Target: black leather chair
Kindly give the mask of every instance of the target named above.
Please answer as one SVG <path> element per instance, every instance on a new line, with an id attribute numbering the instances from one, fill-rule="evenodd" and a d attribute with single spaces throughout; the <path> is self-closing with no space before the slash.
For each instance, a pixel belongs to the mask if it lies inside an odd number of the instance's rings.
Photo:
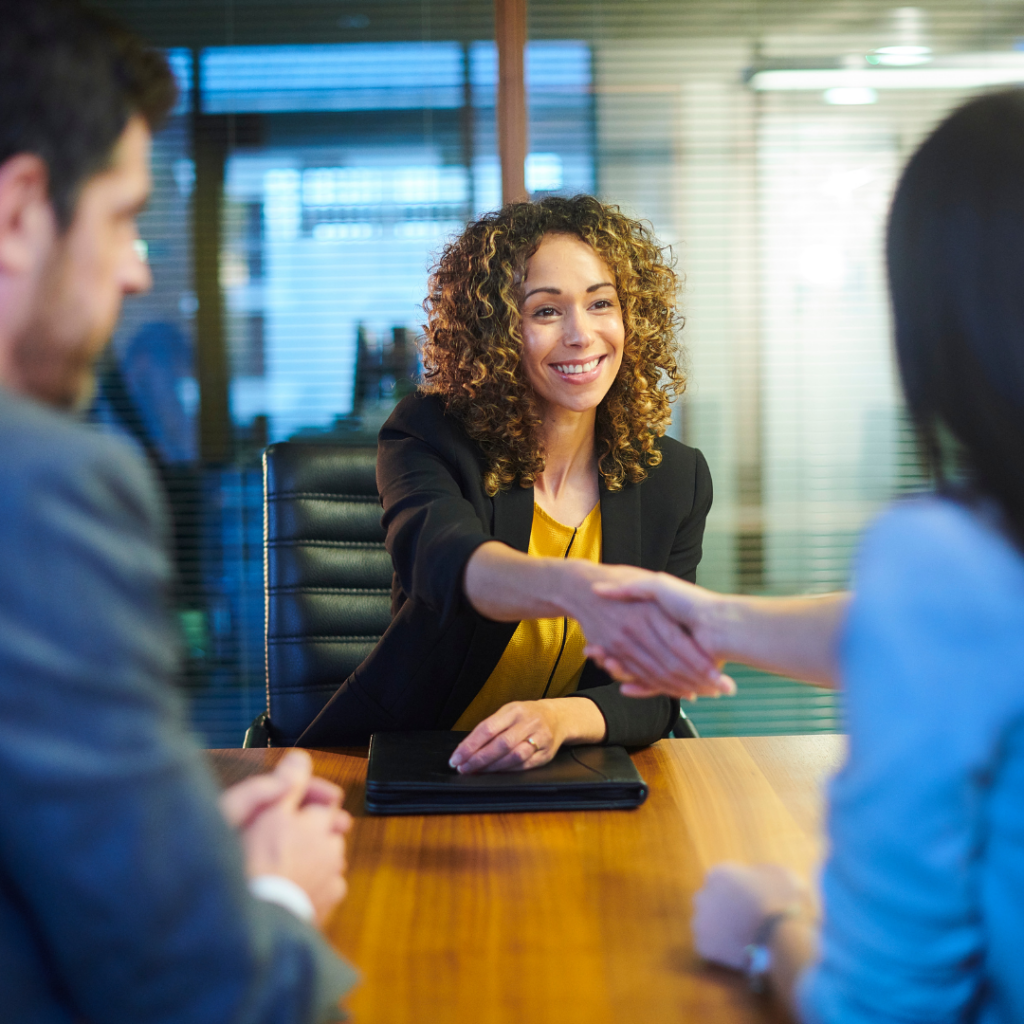
<path id="1" fill-rule="evenodd" d="M 264 566 L 265 570 L 267 711 L 253 722 L 246 734 L 244 746 L 292 745 L 342 682 L 369 653 L 389 624 L 392 562 L 385 549 L 375 474 L 377 448 L 285 442 L 272 445 L 264 452 Z"/>

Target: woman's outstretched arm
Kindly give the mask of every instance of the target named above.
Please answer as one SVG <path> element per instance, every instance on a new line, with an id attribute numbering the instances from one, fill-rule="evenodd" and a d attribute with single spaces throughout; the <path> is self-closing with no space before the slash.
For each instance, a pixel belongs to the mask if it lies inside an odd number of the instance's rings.
<path id="1" fill-rule="evenodd" d="M 464 593 L 476 612 L 499 621 L 568 616 L 579 622 L 589 644 L 597 643 L 629 672 L 664 687 L 686 688 L 686 695 L 716 695 L 731 691 L 711 658 L 698 648 L 665 610 L 655 601 L 611 602 L 594 591 L 597 583 L 613 585 L 657 575 L 642 570 L 577 560 L 532 557 L 494 540 L 478 547 L 466 563 Z"/>
<path id="2" fill-rule="evenodd" d="M 629 582 L 618 586 L 598 581 L 593 588 L 616 609 L 625 601 L 652 601 L 675 622 L 684 628 L 697 646 L 718 664 L 735 661 L 823 686 L 839 687 L 838 639 L 851 597 L 847 592 L 805 597 L 760 597 L 718 594 L 666 574 L 634 574 Z M 638 674 L 603 645 L 590 645 L 586 652 L 623 683 L 623 691 L 639 697 L 661 691 L 685 697 L 689 682 L 680 672 L 681 682 L 670 688 L 661 687 L 652 677 Z"/>

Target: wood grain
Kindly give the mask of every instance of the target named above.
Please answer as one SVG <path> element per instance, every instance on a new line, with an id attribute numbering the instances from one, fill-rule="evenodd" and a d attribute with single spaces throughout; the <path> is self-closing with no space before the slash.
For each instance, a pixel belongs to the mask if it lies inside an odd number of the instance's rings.
<path id="1" fill-rule="evenodd" d="M 777 860 L 808 876 L 820 855 L 820 785 L 844 755 L 840 737 L 784 737 L 752 739 L 665 740 L 633 756 L 651 791 L 647 803 L 637 810 L 385 818 L 366 816 L 361 807 L 366 752 L 313 752 L 317 771 L 347 788 L 346 806 L 360 818 L 350 838 L 350 895 L 329 924 L 329 936 L 340 952 L 359 966 L 365 978 L 348 1003 L 356 1024 L 420 1024 L 424 1021 L 482 1024 L 602 1024 L 648 1024 L 692 1020 L 750 1022 L 780 1019 L 773 1003 L 750 994 L 737 976 L 702 965 L 693 952 L 689 929 L 692 897 L 707 867 L 723 858 L 748 862 Z M 274 764 L 280 751 L 222 751 L 213 760 L 225 783 Z"/>

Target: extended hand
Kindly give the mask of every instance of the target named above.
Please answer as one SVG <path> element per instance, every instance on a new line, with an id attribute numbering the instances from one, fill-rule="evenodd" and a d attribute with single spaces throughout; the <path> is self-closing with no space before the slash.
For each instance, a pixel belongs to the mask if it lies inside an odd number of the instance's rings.
<path id="1" fill-rule="evenodd" d="M 246 872 L 249 876 L 278 875 L 289 879 L 305 890 L 313 904 L 318 919 L 322 923 L 345 894 L 345 835 L 351 827 L 352 818 L 341 806 L 342 791 L 332 784 L 312 776 L 312 760 L 305 751 L 294 750 L 286 754 L 272 774 L 241 783 L 225 792 L 221 805 L 227 819 L 238 827 L 245 857 Z"/>
<path id="2" fill-rule="evenodd" d="M 623 692 L 633 696 L 648 696 L 661 692 L 692 699 L 698 696 L 718 696 L 735 692 L 733 680 L 721 674 L 720 668 L 700 644 L 654 597 L 655 588 L 664 575 L 624 566 L 607 566 L 581 562 L 572 564 L 572 569 L 581 575 L 580 585 L 572 600 L 572 614 L 580 623 L 587 640 L 586 653 L 624 684 Z"/>
<path id="3" fill-rule="evenodd" d="M 655 573 L 621 567 L 617 579 L 595 581 L 593 591 L 609 603 L 613 614 L 625 615 L 630 603 L 656 607 L 664 618 L 672 623 L 675 631 L 675 644 L 670 648 L 666 647 L 665 656 L 671 659 L 668 669 L 659 674 L 638 672 L 634 663 L 603 640 L 588 643 L 586 654 L 622 683 L 622 693 L 643 698 L 660 692 L 691 700 L 699 695 L 735 694 L 735 681 L 720 672 L 721 658 L 716 638 L 710 624 L 711 612 L 718 600 L 714 593 L 664 573 Z"/>

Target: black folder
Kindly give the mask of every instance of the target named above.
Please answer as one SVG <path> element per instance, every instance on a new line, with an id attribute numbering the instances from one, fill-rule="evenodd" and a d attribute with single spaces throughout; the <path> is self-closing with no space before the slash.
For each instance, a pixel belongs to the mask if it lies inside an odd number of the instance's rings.
<path id="1" fill-rule="evenodd" d="M 374 733 L 371 739 L 364 804 L 370 813 L 387 815 L 589 809 L 627 809 L 639 806 L 647 796 L 647 787 L 623 747 L 591 745 L 563 747 L 547 765 L 526 771 L 461 775 L 447 764 L 450 756 L 467 733 L 448 731 Z"/>

